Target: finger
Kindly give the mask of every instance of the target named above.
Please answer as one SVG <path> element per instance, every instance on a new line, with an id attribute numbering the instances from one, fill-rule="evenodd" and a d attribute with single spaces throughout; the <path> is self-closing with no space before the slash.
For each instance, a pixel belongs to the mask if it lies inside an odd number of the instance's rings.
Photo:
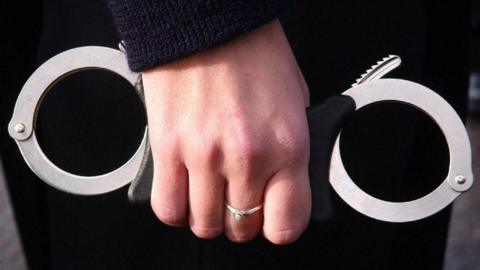
<path id="1" fill-rule="evenodd" d="M 263 193 L 265 185 L 273 166 L 268 157 L 269 143 L 264 141 L 260 136 L 253 137 L 250 131 L 241 127 L 232 134 L 230 134 L 224 141 L 223 149 L 225 153 L 225 158 L 222 170 L 223 175 L 226 179 L 225 201 L 233 208 L 243 211 L 257 207 L 262 205 L 263 199 Z M 261 231 L 263 220 L 263 208 L 250 215 L 245 215 L 239 219 L 225 206 L 225 234 L 231 241 L 238 242 L 246 242 L 252 240 Z"/>
<path id="2" fill-rule="evenodd" d="M 154 177 L 152 185 L 151 202 L 152 209 L 158 218 L 163 222 L 169 225 L 176 226 L 184 225 L 186 221 L 188 206 L 188 198 L 187 194 L 188 190 L 188 175 L 185 166 L 177 157 L 173 152 L 164 154 L 153 151 L 154 165 Z"/>
<path id="3" fill-rule="evenodd" d="M 205 167 L 201 169 L 193 169 L 189 170 L 189 206 L 190 212 L 189 221 L 192 232 L 198 237 L 208 239 L 213 238 L 219 235 L 223 232 L 223 216 L 224 194 L 224 187 L 225 185 L 223 177 L 213 170 L 212 170 Z"/>
<path id="4" fill-rule="evenodd" d="M 308 171 L 305 165 L 297 169 L 288 168 L 278 172 L 268 182 L 265 190 L 264 211 L 264 216 L 263 233 L 265 237 L 273 243 L 281 245 L 290 243 L 296 240 L 305 229 L 309 222 L 311 209 L 311 196 L 308 178 Z"/>
<path id="5" fill-rule="evenodd" d="M 254 181 L 246 179 L 228 179 L 227 184 L 225 198 L 226 202 L 232 207 L 239 210 L 247 210 L 262 205 L 263 195 L 263 185 L 250 185 L 246 183 L 255 183 Z M 261 209 L 250 215 L 240 216 L 234 214 L 225 206 L 225 234 L 231 241 L 238 242 L 246 242 L 252 240 L 260 231 L 262 227 L 263 217 Z M 266 181 L 256 181 L 264 183 Z"/>

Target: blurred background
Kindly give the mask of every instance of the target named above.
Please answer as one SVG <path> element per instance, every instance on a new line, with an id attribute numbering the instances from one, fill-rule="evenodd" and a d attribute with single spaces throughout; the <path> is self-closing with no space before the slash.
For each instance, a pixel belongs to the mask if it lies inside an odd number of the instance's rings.
<path id="1" fill-rule="evenodd" d="M 451 270 L 480 270 L 480 184 L 477 182 L 480 181 L 480 1 L 474 1 L 473 6 L 473 16 L 472 25 L 470 93 L 470 110 L 467 122 L 467 127 L 472 144 L 474 169 L 474 173 L 477 181 L 469 192 L 461 196 L 455 203 L 449 231 L 448 242 L 444 264 L 444 269 Z M 0 161 L 0 270 L 6 269 L 11 270 L 20 270 L 27 269 L 20 242 L 6 186 L 2 167 Z"/>
<path id="2" fill-rule="evenodd" d="M 444 268 L 450 270 L 471 269 L 475 270 L 480 269 L 480 185 L 477 183 L 480 178 L 480 1 L 473 1 L 472 31 L 471 46 L 471 68 L 469 98 L 469 116 L 467 122 L 467 127 L 472 145 L 473 149 L 473 167 L 476 183 L 472 188 L 472 190 L 457 200 L 455 204 L 450 223 L 449 236 Z"/>

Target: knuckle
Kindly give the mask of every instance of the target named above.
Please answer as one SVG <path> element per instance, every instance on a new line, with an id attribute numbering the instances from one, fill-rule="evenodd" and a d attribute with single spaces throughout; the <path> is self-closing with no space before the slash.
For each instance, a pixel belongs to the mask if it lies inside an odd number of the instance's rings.
<path id="1" fill-rule="evenodd" d="M 265 232 L 265 237 L 271 242 L 274 244 L 279 245 L 284 245 L 289 244 L 295 241 L 300 237 L 302 230 L 298 229 L 286 229 L 282 230 L 278 230 L 266 233 Z"/>
<path id="2" fill-rule="evenodd" d="M 229 141 L 227 145 L 228 150 L 229 154 L 237 159 L 236 162 L 243 168 L 247 169 L 252 167 L 255 163 L 263 158 L 266 153 L 266 148 L 264 144 L 257 139 L 252 136 L 245 135 L 245 136 L 238 137 Z"/>
<path id="3" fill-rule="evenodd" d="M 204 239 L 208 239 L 215 238 L 223 232 L 223 224 L 222 213 L 216 209 L 210 209 L 207 205 L 203 211 L 192 209 L 190 213 L 190 217 L 189 224 L 192 232 L 198 237 Z"/>
<path id="4" fill-rule="evenodd" d="M 157 217 L 159 220 L 168 225 L 175 226 L 183 225 L 185 219 L 185 215 L 183 211 L 179 211 L 178 209 L 167 207 L 160 202 L 156 199 L 154 198 L 157 196 L 152 196 L 151 201 L 151 207 L 154 213 Z"/>
<path id="5" fill-rule="evenodd" d="M 226 236 L 230 241 L 238 243 L 245 243 L 250 241 L 256 238 L 260 231 L 262 226 L 259 223 L 255 222 L 256 223 L 246 224 L 241 225 L 243 226 L 237 227 L 236 225 L 230 226 L 226 226 L 225 233 Z"/>
<path id="6" fill-rule="evenodd" d="M 279 146 L 279 150 L 283 159 L 290 163 L 294 163 L 300 160 L 304 160 L 308 156 L 309 146 L 309 142 L 308 133 L 299 130 L 289 129 L 280 129 L 277 133 L 277 137 Z"/>
<path id="7" fill-rule="evenodd" d="M 204 226 L 195 225 L 191 226 L 191 228 L 192 232 L 198 237 L 204 239 L 210 239 L 214 238 L 218 236 L 222 233 L 223 229 L 222 227 L 214 226 L 210 227 L 208 226 Z"/>
<path id="8" fill-rule="evenodd" d="M 177 146 L 177 139 L 173 136 L 165 136 L 159 137 L 157 136 L 153 137 L 152 134 L 149 138 L 149 141 L 154 159 L 159 158 L 165 158 L 163 157 L 168 156 L 173 153 L 174 153 Z"/>
<path id="9" fill-rule="evenodd" d="M 209 168 L 215 165 L 218 161 L 220 156 L 218 147 L 216 142 L 211 138 L 201 138 L 198 136 L 195 141 L 191 142 L 184 151 L 183 155 L 187 164 L 192 166 L 201 167 L 207 167 Z"/>
<path id="10" fill-rule="evenodd" d="M 226 234 L 227 238 L 231 241 L 237 243 L 244 243 L 248 242 L 252 240 L 257 236 L 258 232 L 252 231 L 254 232 L 239 232 L 233 233 L 231 232 Z"/>
<path id="11" fill-rule="evenodd" d="M 208 166 L 215 164 L 218 159 L 219 155 L 219 152 L 217 146 L 213 143 L 211 142 L 207 142 L 209 143 L 205 143 L 202 147 L 199 147 L 199 148 L 195 155 L 196 161 L 198 163 Z"/>

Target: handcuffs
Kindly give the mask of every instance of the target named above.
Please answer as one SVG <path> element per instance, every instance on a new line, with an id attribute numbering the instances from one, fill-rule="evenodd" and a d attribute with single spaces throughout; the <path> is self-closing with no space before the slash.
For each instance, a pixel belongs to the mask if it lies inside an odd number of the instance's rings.
<path id="1" fill-rule="evenodd" d="M 379 199 L 370 195 L 357 186 L 348 174 L 343 164 L 340 152 L 340 131 L 336 136 L 329 162 L 329 182 L 340 198 L 358 212 L 375 219 L 390 222 L 408 222 L 422 219 L 432 215 L 446 207 L 461 194 L 469 189 L 473 183 L 473 175 L 471 165 L 471 151 L 469 139 L 465 128 L 460 118 L 455 111 L 446 101 L 433 91 L 422 85 L 410 81 L 398 79 L 381 79 L 384 75 L 400 65 L 401 59 L 397 56 L 389 56 L 376 64 L 358 79 L 356 83 L 342 94 L 354 100 L 356 110 L 374 103 L 387 101 L 400 102 L 414 107 L 422 111 L 433 119 L 445 136 L 448 145 L 450 161 L 448 174 L 443 182 L 432 192 L 418 199 L 402 202 L 392 202 Z M 82 176 L 69 173 L 59 168 L 46 157 L 38 143 L 35 133 L 36 117 L 43 98 L 53 86 L 68 75 L 84 70 L 99 69 L 110 71 L 119 75 L 133 85 L 143 102 L 143 90 L 141 82 L 141 75 L 130 71 L 124 51 L 105 47 L 87 46 L 65 51 L 51 58 L 39 67 L 29 78 L 23 87 L 16 102 L 13 115 L 8 127 L 9 134 L 16 142 L 24 159 L 34 173 L 46 183 L 58 189 L 69 193 L 81 195 L 92 195 L 106 193 L 120 188 L 133 181 L 131 189 L 137 187 L 145 194 L 150 192 L 153 166 L 148 139 L 148 127 L 146 127 L 142 141 L 134 155 L 122 166 L 106 174 L 94 176 Z M 143 181 L 148 184 L 139 185 Z"/>

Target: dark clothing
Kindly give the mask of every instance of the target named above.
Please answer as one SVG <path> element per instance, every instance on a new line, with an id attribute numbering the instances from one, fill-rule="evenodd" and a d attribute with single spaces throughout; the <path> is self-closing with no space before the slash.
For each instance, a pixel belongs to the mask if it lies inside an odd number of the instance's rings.
<path id="1" fill-rule="evenodd" d="M 110 7 L 121 37 L 125 42 L 130 66 L 132 70 L 141 71 L 208 48 L 231 39 L 277 17 L 286 9 L 288 0 L 171 0 L 110 0 Z"/>
<path id="2" fill-rule="evenodd" d="M 29 10 L 30 6 L 15 0 L 7 15 L 18 27 L 8 31 L 9 42 L 2 44 L 13 57 L 2 63 L 3 96 L 0 100 L 1 153 L 23 241 L 31 269 L 313 269 L 442 269 L 450 208 L 421 221 L 402 224 L 391 224 L 364 217 L 346 205 L 332 192 L 334 211 L 332 219 L 324 223 L 311 225 L 298 241 L 289 246 L 275 246 L 260 237 L 247 244 L 233 244 L 223 237 L 213 240 L 199 240 L 187 229 L 176 229 L 161 224 L 154 216 L 148 206 L 135 206 L 128 203 L 126 188 L 104 195 L 91 197 L 73 196 L 48 187 L 30 172 L 6 131 L 16 97 L 23 83 L 36 66 L 61 51 L 83 45 L 96 45 L 116 47 L 119 40 L 105 3 L 97 0 L 72 1 L 44 0 L 42 12 Z M 329 96 L 341 93 L 370 65 L 388 54 L 399 54 L 403 60 L 403 66 L 391 76 L 419 82 L 440 93 L 464 118 L 467 92 L 469 10 L 468 1 L 332 1 L 304 0 L 296 2 L 282 21 L 301 68 L 309 85 L 313 104 L 318 104 Z M 87 73 L 66 81 L 48 95 L 40 112 L 37 132 L 42 138 L 41 144 L 49 158 L 70 172 L 88 174 L 102 173 L 119 165 L 132 154 L 140 140 L 145 120 L 141 106 L 125 83 L 102 73 Z M 359 186 L 372 194 L 391 201 L 409 200 L 428 193 L 443 180 L 448 166 L 447 152 L 437 128 L 423 115 L 399 105 L 383 106 L 377 105 L 357 114 L 342 131 L 342 151 L 348 171 Z M 21 28 L 25 15 L 37 20 Z"/>

